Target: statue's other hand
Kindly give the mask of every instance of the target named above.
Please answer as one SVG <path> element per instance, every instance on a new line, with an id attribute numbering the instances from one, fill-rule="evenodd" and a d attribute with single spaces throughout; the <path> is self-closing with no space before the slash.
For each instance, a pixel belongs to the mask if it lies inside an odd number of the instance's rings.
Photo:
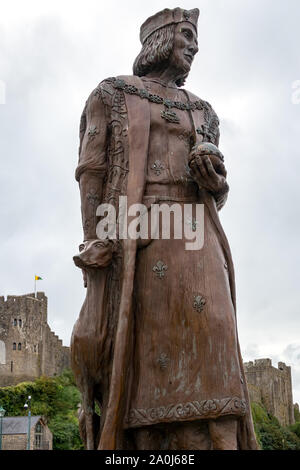
<path id="1" fill-rule="evenodd" d="M 114 250 L 114 244 L 109 240 L 102 240 L 97 239 L 93 240 L 89 240 L 82 243 L 79 247 L 80 252 L 73 257 L 74 264 L 83 270 L 84 282 L 86 277 L 85 270 L 91 268 L 106 268 L 111 264 Z"/>
<path id="2" fill-rule="evenodd" d="M 207 154 L 203 155 L 198 155 L 196 151 L 195 153 L 191 155 L 190 165 L 191 171 L 191 176 L 195 179 L 198 184 L 200 188 L 203 188 L 209 191 L 215 195 L 224 194 L 228 191 L 229 188 L 227 183 L 226 178 L 227 173 L 224 165 L 220 159 L 216 156 Z"/>

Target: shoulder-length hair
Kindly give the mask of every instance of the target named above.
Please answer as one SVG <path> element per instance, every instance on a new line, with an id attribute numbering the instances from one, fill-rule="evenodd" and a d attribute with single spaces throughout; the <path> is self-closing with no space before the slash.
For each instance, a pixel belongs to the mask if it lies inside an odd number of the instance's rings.
<path id="1" fill-rule="evenodd" d="M 133 74 L 137 76 L 144 76 L 153 71 L 160 70 L 167 66 L 169 58 L 174 46 L 175 24 L 171 24 L 163 27 L 152 33 L 146 40 L 142 47 L 141 51 L 135 60 L 133 67 Z M 176 83 L 177 86 L 183 86 L 185 79 L 181 78 Z"/>

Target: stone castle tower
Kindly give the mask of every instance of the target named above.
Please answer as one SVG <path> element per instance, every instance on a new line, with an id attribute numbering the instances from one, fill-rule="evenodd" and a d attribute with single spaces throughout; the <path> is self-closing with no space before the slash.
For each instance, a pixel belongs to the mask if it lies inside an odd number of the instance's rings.
<path id="1" fill-rule="evenodd" d="M 294 408 L 292 392 L 292 387 L 291 368 L 282 362 L 278 362 L 278 368 L 273 367 L 271 359 L 258 359 L 253 362 L 244 363 L 245 373 L 247 381 L 249 392 L 251 402 L 263 403 L 267 411 L 278 419 L 281 425 L 286 426 L 293 424 L 295 422 L 294 415 Z"/>
<path id="2" fill-rule="evenodd" d="M 70 355 L 69 348 L 62 345 L 62 341 L 51 330 L 47 322 L 47 298 L 43 292 L 38 292 L 35 298 L 33 293 L 20 296 L 8 296 L 6 301 L 4 297 L 0 297 L 0 386 L 14 385 L 23 381 L 33 380 L 42 375 L 53 376 L 60 373 L 66 368 L 70 368 Z"/>

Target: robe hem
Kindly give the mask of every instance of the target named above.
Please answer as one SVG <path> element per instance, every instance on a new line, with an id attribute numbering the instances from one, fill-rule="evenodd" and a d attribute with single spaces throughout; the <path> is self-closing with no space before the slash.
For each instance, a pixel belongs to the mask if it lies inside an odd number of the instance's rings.
<path id="1" fill-rule="evenodd" d="M 236 397 L 227 397 L 227 398 L 188 402 L 144 409 L 131 408 L 125 422 L 125 428 L 131 428 L 169 422 L 192 421 L 202 419 L 216 419 L 223 416 L 232 415 L 242 417 L 246 415 L 247 409 L 247 400 Z"/>

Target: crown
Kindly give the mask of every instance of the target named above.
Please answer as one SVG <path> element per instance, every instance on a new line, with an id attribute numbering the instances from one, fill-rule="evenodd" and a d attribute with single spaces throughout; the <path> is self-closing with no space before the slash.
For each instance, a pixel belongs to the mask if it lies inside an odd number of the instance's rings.
<path id="1" fill-rule="evenodd" d="M 148 18 L 142 25 L 140 29 L 140 38 L 142 45 L 150 35 L 157 30 L 167 25 L 172 24 L 176 24 L 182 22 L 188 22 L 192 24 L 197 32 L 197 25 L 199 14 L 199 9 L 197 8 L 190 10 L 186 10 L 179 8 L 172 9 L 165 9 Z"/>

